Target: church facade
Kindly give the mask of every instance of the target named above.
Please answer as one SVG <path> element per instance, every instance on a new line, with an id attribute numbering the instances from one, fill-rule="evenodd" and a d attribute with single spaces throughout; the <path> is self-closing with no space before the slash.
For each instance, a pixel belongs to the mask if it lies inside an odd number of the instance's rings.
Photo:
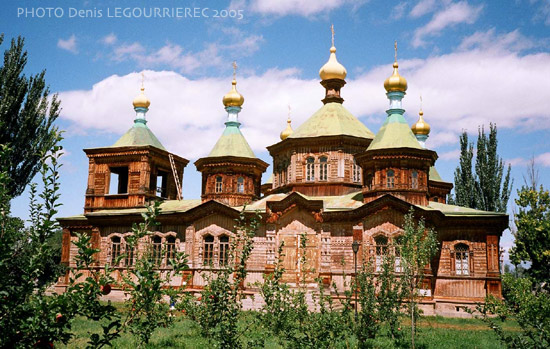
<path id="1" fill-rule="evenodd" d="M 461 315 L 461 308 L 484 300 L 487 295 L 501 296 L 499 241 L 509 222 L 506 214 L 481 211 L 447 204 L 446 199 L 453 185 L 442 180 L 435 167 L 437 153 L 424 146 L 431 129 L 420 110 L 419 121 L 410 128 L 403 116 L 402 101 L 407 91 L 407 81 L 399 74 L 397 57 L 393 65 L 393 73 L 384 83 L 389 103 L 386 120 L 376 135 L 345 108 L 341 92 L 345 84 L 346 70 L 338 61 L 333 43 L 328 61 L 320 70 L 321 84 L 325 90 L 323 106 L 294 131 L 289 120 L 279 142 L 266 148 L 273 159 L 272 176 L 266 184 L 260 181 L 269 164 L 256 157 L 240 130 L 239 114 L 245 98 L 237 91 L 235 76 L 230 91 L 224 96 L 223 103 L 228 114 L 225 130 L 209 154 L 195 162 L 196 169 L 202 173 L 202 196 L 197 199 L 182 199 L 180 183 L 188 160 L 166 150 L 147 125 L 146 116 L 150 103 L 143 89 L 133 103 L 136 114 L 133 126 L 112 146 L 84 150 L 89 159 L 89 170 L 83 214 L 58 219 L 63 230 L 62 262 L 74 266 L 76 231 L 91 234 L 93 246 L 99 249 L 98 266 L 110 265 L 126 250 L 125 239 L 131 232 L 132 223 L 140 222 L 146 205 L 155 200 L 161 200 L 160 226 L 151 238 L 159 269 L 169 268 L 167 261 L 175 250 L 184 251 L 189 257 L 190 268 L 184 276 L 173 280 L 172 286 L 198 292 L 205 284 L 205 275 L 226 265 L 235 220 L 243 210 L 248 214 L 260 213 L 262 220 L 247 267 L 249 272 L 244 286 L 249 293 L 256 293 L 255 283 L 272 271 L 278 258 L 278 247 L 284 242 L 283 251 L 284 281 L 295 285 L 306 272 L 299 261 L 305 249 L 310 286 L 315 289 L 314 279 L 318 278 L 341 289 L 354 270 L 353 241 L 359 242 L 357 260 L 361 263 L 369 259 L 378 264 L 402 232 L 405 215 L 412 207 L 415 219 L 425 218 L 426 226 L 435 230 L 440 244 L 438 253 L 427 268 L 422 291 L 424 297 L 422 307 L 426 314 Z M 113 267 L 124 268 L 134 264 L 133 253 Z M 245 308 L 258 308 L 260 299 L 245 301 Z M 60 291 L 68 284 L 67 275 L 56 284 Z M 306 248 L 300 248 L 304 236 Z"/>

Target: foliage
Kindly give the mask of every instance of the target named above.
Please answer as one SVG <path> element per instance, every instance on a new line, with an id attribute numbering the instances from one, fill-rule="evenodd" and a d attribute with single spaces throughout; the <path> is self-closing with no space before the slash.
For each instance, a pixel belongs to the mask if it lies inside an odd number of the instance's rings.
<path id="1" fill-rule="evenodd" d="M 437 252 L 438 244 L 435 232 L 431 229 L 426 229 L 423 218 L 419 220 L 416 226 L 413 219 L 414 212 L 413 207 L 409 212 L 405 217 L 404 227 L 403 225 L 404 232 L 400 239 L 400 254 L 401 258 L 400 262 L 402 270 L 401 279 L 403 286 L 403 290 L 406 294 L 408 305 L 407 309 L 411 320 L 411 339 L 412 347 L 415 348 L 415 340 L 416 330 L 415 325 L 419 315 L 417 304 L 418 304 L 418 299 L 422 297 L 421 291 L 424 281 L 424 271 L 427 267 Z"/>
<path id="2" fill-rule="evenodd" d="M 472 170 L 472 161 L 474 157 L 473 144 L 468 142 L 468 136 L 466 132 L 463 132 L 460 138 L 461 151 L 459 167 L 455 170 L 455 186 L 454 188 L 455 196 L 451 203 L 461 206 L 464 206 L 487 211 L 506 212 L 507 206 L 511 191 L 513 181 L 510 177 L 511 168 L 509 164 L 505 174 L 503 159 L 497 155 L 497 126 L 491 123 L 489 136 L 486 136 L 483 125 L 478 131 L 478 135 L 476 153 L 475 174 Z"/>
<path id="3" fill-rule="evenodd" d="M 46 289 L 57 276 L 48 270 L 55 251 L 47 242 L 58 230 L 57 222 L 53 218 L 59 206 L 59 175 L 58 171 L 61 166 L 58 161 L 61 154 L 61 146 L 55 145 L 50 152 L 41 154 L 40 170 L 44 187 L 43 193 L 38 194 L 34 185 L 31 191 L 30 218 L 31 226 L 26 229 L 21 220 L 10 216 L 10 204 L 11 194 L 10 175 L 4 168 L 0 173 L 0 250 L 0 295 L 0 327 L 2 331 L 0 338 L 0 347 L 26 347 L 34 345 L 47 345 L 54 340 L 66 341 L 71 336 L 68 332 L 69 326 L 63 315 L 66 303 L 63 297 L 46 297 Z M 2 159 L 9 150 L 4 145 L 1 150 Z M 56 135 L 56 143 L 60 140 L 60 136 Z"/>
<path id="4" fill-rule="evenodd" d="M 45 81 L 45 70 L 34 76 L 26 77 L 23 72 L 27 62 L 27 53 L 24 49 L 24 39 L 20 37 L 12 40 L 9 49 L 5 51 L 3 64 L 0 68 L 0 143 L 10 147 L 11 151 L 0 158 L 0 165 L 12 180 L 8 183 L 3 184 L 7 187 L 7 196 L 12 197 L 20 195 L 32 179 L 40 171 L 42 155 L 53 147 L 58 141 L 58 129 L 53 124 L 60 112 L 60 103 L 55 95 L 51 96 Z M 0 35 L 0 46 L 3 41 L 3 35 Z"/>
<path id="5" fill-rule="evenodd" d="M 518 192 L 518 197 L 515 201 L 519 211 L 516 213 L 515 218 L 516 231 L 513 233 L 515 238 L 515 245 L 510 252 L 510 259 L 516 265 L 527 261 L 530 265 L 526 272 L 537 281 L 546 283 L 547 289 L 550 289 L 549 281 L 550 279 L 550 192 L 541 186 L 539 189 L 523 186 Z"/>
<path id="6" fill-rule="evenodd" d="M 493 329 L 502 343 L 509 348 L 546 348 L 550 347 L 550 294 L 531 278 L 527 277 L 521 278 L 517 278 L 510 274 L 503 275 L 503 291 L 504 301 L 491 296 L 487 300 L 485 304 L 478 304 L 476 309 L 481 315 L 478 316 Z M 503 329 L 503 321 L 512 316 L 519 324 L 521 331 L 508 332 Z M 496 319 L 493 314 L 498 316 Z"/>
<path id="7" fill-rule="evenodd" d="M 243 287 L 247 274 L 246 264 L 253 248 L 253 238 L 259 226 L 260 219 L 259 214 L 249 220 L 242 210 L 234 228 L 234 235 L 230 245 L 227 264 L 218 271 L 211 270 L 211 274 L 204 276 L 207 282 L 198 301 L 193 298 L 187 298 L 184 308 L 191 318 L 198 323 L 204 336 L 213 340 L 216 346 L 222 348 L 237 348 L 255 346 L 262 347 L 262 339 L 255 338 L 249 342 L 243 343 L 243 333 L 248 330 L 248 326 L 244 329 L 239 329 L 236 320 L 241 313 L 242 305 L 241 301 L 244 297 Z"/>

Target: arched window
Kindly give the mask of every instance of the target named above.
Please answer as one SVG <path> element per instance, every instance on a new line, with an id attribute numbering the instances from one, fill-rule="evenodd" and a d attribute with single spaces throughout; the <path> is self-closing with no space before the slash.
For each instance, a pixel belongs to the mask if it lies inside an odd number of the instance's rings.
<path id="1" fill-rule="evenodd" d="M 394 246 L 395 266 L 395 272 L 402 272 L 403 268 L 401 264 L 401 248 L 403 243 L 402 242 L 402 236 L 397 236 L 399 237 L 394 238 Z"/>
<path id="2" fill-rule="evenodd" d="M 237 192 L 240 193 L 244 193 L 244 178 L 242 177 L 238 177 L 237 182 Z"/>
<path id="3" fill-rule="evenodd" d="M 306 160 L 306 181 L 314 181 L 315 177 L 314 170 L 314 161 L 315 161 L 313 157 L 308 157 Z"/>
<path id="4" fill-rule="evenodd" d="M 152 259 L 153 263 L 157 266 L 160 266 L 162 259 L 162 238 L 159 236 L 155 235 L 153 238 L 152 243 Z"/>
<path id="5" fill-rule="evenodd" d="M 214 237 L 211 235 L 206 235 L 205 237 L 204 235 L 203 256 L 203 265 L 209 265 L 213 263 L 214 245 Z"/>
<path id="6" fill-rule="evenodd" d="M 165 265 L 168 266 L 169 264 L 169 260 L 174 258 L 175 257 L 176 247 L 176 238 L 173 236 L 168 236 L 166 239 L 166 258 Z"/>
<path id="7" fill-rule="evenodd" d="M 413 189 L 417 189 L 418 187 L 418 172 L 415 170 L 413 170 L 411 176 L 411 186 Z"/>
<path id="8" fill-rule="evenodd" d="M 227 264 L 229 256 L 229 237 L 225 235 L 219 237 L 219 266 L 224 266 Z"/>
<path id="9" fill-rule="evenodd" d="M 376 258 L 376 269 L 375 267 L 376 272 L 378 272 L 382 271 L 382 267 L 384 256 L 387 255 L 388 251 L 388 238 L 384 236 L 378 236 L 373 240 L 375 240 Z"/>
<path id="10" fill-rule="evenodd" d="M 327 157 L 324 157 L 324 156 L 320 158 L 320 177 L 319 179 L 323 181 L 326 181 L 328 177 L 328 161 Z"/>
<path id="11" fill-rule="evenodd" d="M 360 182 L 361 180 L 361 168 L 356 162 L 354 158 L 353 165 L 353 182 Z"/>
<path id="12" fill-rule="evenodd" d="M 454 250 L 455 249 L 454 253 L 455 265 L 455 271 L 456 275 L 470 275 L 469 264 L 469 247 L 465 244 L 461 243 L 454 246 Z"/>
<path id="13" fill-rule="evenodd" d="M 215 187 L 215 192 L 217 193 L 221 193 L 222 191 L 222 182 L 223 180 L 221 176 L 217 176 L 216 178 Z"/>
<path id="14" fill-rule="evenodd" d="M 110 261 L 111 259 L 111 265 L 116 266 L 119 264 L 117 260 L 121 254 L 121 238 L 118 236 L 113 236 L 111 239 L 111 256 Z"/>
<path id="15" fill-rule="evenodd" d="M 390 170 L 387 171 L 387 182 L 386 184 L 387 188 L 394 188 L 395 186 L 395 175 L 394 171 L 390 169 Z"/>
<path id="16" fill-rule="evenodd" d="M 125 260 L 125 264 L 128 268 L 129 267 L 134 265 L 135 255 L 135 246 L 131 247 L 130 247 L 125 238 L 125 251 L 126 255 Z"/>

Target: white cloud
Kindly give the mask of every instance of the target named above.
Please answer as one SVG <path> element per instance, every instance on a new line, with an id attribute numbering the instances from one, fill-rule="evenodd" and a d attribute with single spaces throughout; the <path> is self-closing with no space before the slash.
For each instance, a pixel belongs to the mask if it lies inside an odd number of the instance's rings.
<path id="1" fill-rule="evenodd" d="M 400 19 L 404 16 L 406 8 L 407 8 L 408 4 L 407 2 L 401 2 L 399 3 L 393 7 L 391 14 L 392 19 L 396 20 Z"/>
<path id="2" fill-rule="evenodd" d="M 412 43 L 414 47 L 424 46 L 426 44 L 425 37 L 432 36 L 438 36 L 445 29 L 463 23 L 471 24 L 475 22 L 479 16 L 484 5 L 472 6 L 465 1 L 461 1 L 456 3 L 452 3 L 434 14 L 430 21 L 424 26 L 419 28 L 415 31 L 413 41 Z"/>
<path id="3" fill-rule="evenodd" d="M 533 19 L 536 21 L 540 21 L 544 22 L 545 25 L 550 25 L 550 2 L 547 0 L 531 0 L 532 5 L 533 4 L 538 4 L 537 8 L 538 9 L 534 11 L 534 15 Z"/>
<path id="4" fill-rule="evenodd" d="M 459 159 L 460 155 L 460 149 L 455 149 L 455 150 L 444 152 L 440 154 L 437 155 L 439 155 L 439 159 L 446 160 L 454 160 L 452 161 Z"/>
<path id="5" fill-rule="evenodd" d="M 539 164 L 542 166 L 546 167 L 550 167 L 550 152 L 546 152 L 535 157 L 535 164 Z"/>
<path id="6" fill-rule="evenodd" d="M 105 44 L 106 45 L 110 45 L 114 44 L 117 40 L 117 36 L 113 33 L 110 33 L 101 39 L 101 42 Z"/>
<path id="7" fill-rule="evenodd" d="M 413 8 L 410 13 L 410 17 L 416 18 L 420 17 L 426 14 L 434 11 L 436 6 L 435 0 L 419 0 L 418 2 Z"/>
<path id="8" fill-rule="evenodd" d="M 62 48 L 60 49 L 66 50 L 73 53 L 74 54 L 78 53 L 76 36 L 73 33 L 68 39 L 64 40 L 60 38 L 57 43 L 57 47 Z"/>
<path id="9" fill-rule="evenodd" d="M 459 49 L 464 51 L 473 49 L 498 51 L 501 52 L 505 51 L 518 52 L 535 47 L 535 43 L 530 39 L 521 34 L 518 29 L 508 33 L 500 35 L 496 34 L 495 28 L 492 28 L 487 31 L 479 31 L 464 39 L 459 46 Z"/>
<path id="10" fill-rule="evenodd" d="M 541 91 L 550 91 L 550 79 L 540 79 L 540 76 L 550 76 L 550 53 L 532 53 L 523 55 L 508 48 L 515 47 L 515 43 L 505 45 L 501 41 L 509 42 L 510 33 L 493 37 L 492 44 L 481 49 L 466 45 L 453 53 L 421 59 L 400 61 L 400 73 L 407 78 L 409 85 L 404 104 L 409 125 L 416 121 L 420 104 L 418 97 L 422 92 L 424 116 L 433 131 L 426 145 L 433 149 L 439 146 L 458 144 L 458 134 L 464 129 L 477 135 L 477 126 L 494 122 L 500 128 L 513 128 L 523 132 L 533 130 L 550 130 L 550 101 Z M 169 71 L 146 71 L 146 92 L 152 102 L 148 117 L 150 126 L 168 149 L 186 157 L 196 157 L 204 155 L 210 150 L 223 130 L 226 115 L 220 98 L 229 90 L 231 77 L 190 79 L 178 73 Z M 238 78 L 238 88 L 245 98 L 244 108 L 240 116 L 243 123 L 242 130 L 253 149 L 258 153 L 279 140 L 277 135 L 285 126 L 288 104 L 292 106 L 293 128 L 297 127 L 319 108 L 324 92 L 316 77 L 310 80 L 301 78 L 297 69 L 271 69 L 260 75 L 252 73 Z M 63 108 L 61 117 L 79 124 L 81 129 L 97 129 L 121 135 L 131 125 L 134 115 L 131 103 L 139 88 L 140 74 L 135 73 L 124 76 L 111 76 L 93 86 L 91 90 L 60 92 Z M 391 61 L 386 65 L 374 67 L 361 76 L 350 76 L 342 92 L 346 108 L 363 120 L 367 120 L 373 132 L 377 132 L 384 119 L 388 103 L 381 83 L 391 74 Z M 175 55 L 165 52 L 155 54 L 154 59 L 170 61 L 175 57 L 181 57 L 181 52 Z M 537 161 L 550 167 L 550 152 L 537 156 Z M 440 154 L 441 159 L 457 159 L 457 150 Z M 124 52 L 141 52 L 140 47 L 126 48 Z M 521 35 L 513 34 L 514 40 L 523 40 Z"/>
<path id="11" fill-rule="evenodd" d="M 233 42 L 226 44 L 208 43 L 203 50 L 194 52 L 190 51 L 179 45 L 168 42 L 163 46 L 156 50 L 149 50 L 139 43 L 124 44 L 114 47 L 110 58 L 118 62 L 132 60 L 140 67 L 144 68 L 163 67 L 167 67 L 186 75 L 196 73 L 210 67 L 218 67 L 226 65 L 229 61 L 246 56 L 250 55 L 257 51 L 264 40 L 261 35 L 248 35 L 235 28 L 224 28 L 226 34 L 232 33 Z"/>
<path id="12" fill-rule="evenodd" d="M 285 16 L 288 15 L 298 15 L 306 17 L 321 13 L 326 13 L 346 5 L 352 5 L 354 11 L 368 1 L 366 0 L 333 0 L 329 1 L 309 0 L 280 0 L 276 1 L 268 0 L 251 0 L 248 2 L 241 0 L 233 0 L 230 6 L 232 8 L 244 8 L 247 4 L 252 11 L 265 15 Z"/>

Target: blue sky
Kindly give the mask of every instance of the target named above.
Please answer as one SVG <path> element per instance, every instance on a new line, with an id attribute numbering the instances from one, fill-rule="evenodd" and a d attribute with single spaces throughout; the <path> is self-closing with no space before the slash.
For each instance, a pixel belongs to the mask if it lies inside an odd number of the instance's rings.
<path id="1" fill-rule="evenodd" d="M 87 175 L 87 159 L 81 149 L 111 145 L 131 126 L 134 115 L 131 103 L 140 86 L 140 73 L 144 70 L 146 92 L 152 103 L 148 115 L 149 125 L 167 149 L 190 160 L 184 174 L 184 198 L 199 198 L 200 178 L 192 162 L 208 153 L 223 130 L 226 114 L 220 99 L 230 86 L 233 59 L 238 61 L 238 89 L 246 99 L 240 117 L 243 133 L 258 156 L 271 163 L 265 147 L 278 141 L 279 132 L 284 129 L 290 104 L 294 129 L 322 106 L 323 89 L 319 84 L 318 70 L 328 59 L 331 40 L 330 25 L 334 24 L 338 60 L 348 69 L 347 85 L 342 90 L 345 106 L 376 134 L 383 121 L 387 104 L 382 81 L 391 74 L 394 51 L 393 42 L 398 40 L 400 71 L 410 84 L 404 104 L 407 120 L 412 124 L 417 118 L 422 93 L 425 118 L 433 127 L 426 145 L 439 153 L 437 168 L 445 180 L 451 181 L 458 161 L 458 135 L 464 128 L 474 140 L 479 126 L 495 122 L 499 129 L 499 150 L 505 161 L 512 164 L 514 191 L 522 184 L 528 158 L 534 157 L 539 168 L 541 184 L 550 185 L 550 94 L 550 2 L 546 0 L 487 1 L 473 0 L 366 1 L 270 0 L 122 1 L 11 0 L 2 3 L 0 30 L 8 41 L 19 34 L 25 37 L 29 58 L 26 72 L 30 74 L 46 69 L 46 78 L 51 90 L 59 93 L 63 109 L 58 124 L 65 132 L 62 178 L 62 216 L 82 213 Z M 138 17 L 155 7 L 168 8 L 171 13 L 177 8 L 199 10 L 195 17 Z M 19 215 L 26 215 L 27 193 L 14 201 L 13 212 Z M 503 242 L 510 245 L 511 237 L 508 232 Z M 74 16 L 80 10 L 89 11 L 83 16 Z M 130 17 L 124 17 L 124 8 L 131 12 Z"/>

